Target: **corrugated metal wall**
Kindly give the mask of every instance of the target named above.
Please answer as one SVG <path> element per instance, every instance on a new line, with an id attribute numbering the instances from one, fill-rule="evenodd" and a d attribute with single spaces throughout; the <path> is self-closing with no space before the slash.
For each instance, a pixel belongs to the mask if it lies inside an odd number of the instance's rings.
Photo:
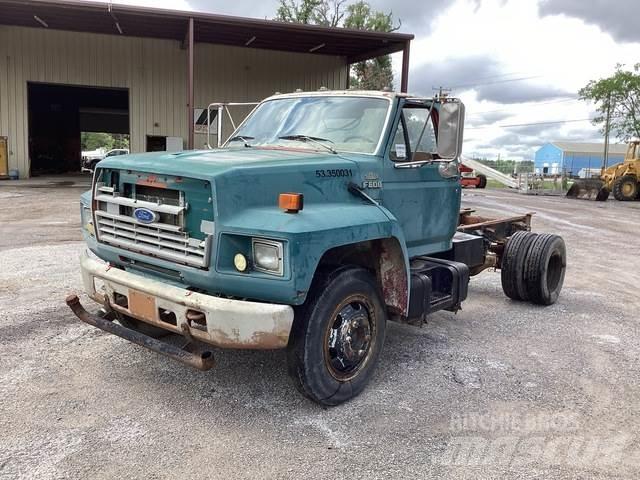
<path id="1" fill-rule="evenodd" d="M 49 30 L 42 28 L 31 28 L 0 26 L 0 136 L 8 136 L 9 168 L 19 168 L 22 177 L 27 176 L 29 170 L 28 147 L 27 82 L 42 82 L 72 85 L 129 88 L 131 146 L 133 151 L 145 151 L 146 135 L 159 135 L 187 137 L 186 86 L 186 53 L 177 41 Z M 212 101 L 238 102 L 259 100 L 277 91 L 292 91 L 298 88 L 313 90 L 323 86 L 335 89 L 345 88 L 348 73 L 345 60 L 339 57 L 282 52 L 204 44 L 197 44 L 195 54 L 195 107 L 205 108 Z M 195 147 L 202 147 L 206 140 L 205 136 L 196 134 Z"/>
<path id="2" fill-rule="evenodd" d="M 569 172 L 576 176 L 580 170 L 584 168 L 600 168 L 603 166 L 604 158 L 604 154 L 592 154 L 569 152 L 564 152 L 562 170 Z M 624 155 L 614 154 L 609 153 L 608 164 L 609 166 L 624 161 Z"/>

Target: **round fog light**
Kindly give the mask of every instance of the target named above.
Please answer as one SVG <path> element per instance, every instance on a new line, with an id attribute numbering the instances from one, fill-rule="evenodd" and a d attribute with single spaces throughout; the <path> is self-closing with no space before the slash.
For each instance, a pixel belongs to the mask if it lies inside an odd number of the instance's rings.
<path id="1" fill-rule="evenodd" d="M 241 253 L 237 253 L 234 257 L 234 265 L 237 270 L 241 272 L 242 272 L 246 271 L 247 267 L 248 266 L 246 257 L 242 254 Z"/>

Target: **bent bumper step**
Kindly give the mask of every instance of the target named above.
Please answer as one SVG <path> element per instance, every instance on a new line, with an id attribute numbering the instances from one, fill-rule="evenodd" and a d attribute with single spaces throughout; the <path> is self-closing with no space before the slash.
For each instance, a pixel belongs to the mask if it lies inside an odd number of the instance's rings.
<path id="1" fill-rule="evenodd" d="M 293 308 L 289 305 L 275 304 L 244 300 L 224 298 L 197 292 L 116 268 L 83 252 L 81 259 L 81 265 L 84 288 L 90 298 L 109 309 L 134 318 L 164 330 L 186 336 L 184 332 L 187 327 L 192 337 L 201 342 L 221 348 L 258 349 L 279 349 L 287 346 L 294 316 Z M 204 325 L 193 325 L 193 313 L 204 314 Z M 159 312 L 166 312 L 175 314 L 175 320 L 168 322 L 162 319 Z M 117 297 L 127 297 L 126 306 L 119 303 Z"/>
<path id="2" fill-rule="evenodd" d="M 168 343 L 160 341 L 115 323 L 113 321 L 98 317 L 87 312 L 76 295 L 69 295 L 66 299 L 66 303 L 77 317 L 82 321 L 88 324 L 132 342 L 157 353 L 163 355 L 200 370 L 205 371 L 211 369 L 215 364 L 213 353 L 207 350 L 199 352 L 190 352 Z"/>

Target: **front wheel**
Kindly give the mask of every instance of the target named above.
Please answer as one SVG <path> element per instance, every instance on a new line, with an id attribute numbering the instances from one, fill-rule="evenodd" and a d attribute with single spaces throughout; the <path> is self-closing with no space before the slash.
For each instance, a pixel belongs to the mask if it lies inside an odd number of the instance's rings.
<path id="1" fill-rule="evenodd" d="M 289 374 L 300 392 L 317 403 L 330 406 L 342 403 L 356 396 L 365 388 L 374 370 L 384 343 L 386 320 L 385 311 L 374 276 L 364 269 L 355 266 L 337 270 L 315 281 L 305 304 L 297 310 L 287 350 L 287 359 Z"/>
<path id="2" fill-rule="evenodd" d="M 639 187 L 638 182 L 635 176 L 631 175 L 625 175 L 615 180 L 613 186 L 613 190 L 614 198 L 619 201 L 630 201 L 636 199 L 639 192 Z"/>

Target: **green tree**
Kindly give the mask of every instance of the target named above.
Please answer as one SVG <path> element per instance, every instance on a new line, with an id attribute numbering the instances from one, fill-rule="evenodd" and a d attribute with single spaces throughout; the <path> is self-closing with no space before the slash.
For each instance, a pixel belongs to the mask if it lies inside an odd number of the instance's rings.
<path id="1" fill-rule="evenodd" d="M 346 28 L 384 32 L 391 32 L 398 29 L 400 25 L 394 27 L 393 16 L 391 12 L 387 13 L 372 10 L 368 2 L 361 0 L 347 6 L 347 0 L 280 0 L 275 19 L 281 21 L 335 27 L 341 26 Z M 390 55 L 380 57 L 352 64 L 350 83 L 354 88 L 367 89 L 382 89 L 386 87 L 393 88 L 393 73 Z"/>
<path id="2" fill-rule="evenodd" d="M 626 70 L 623 65 L 618 64 L 612 76 L 598 80 L 592 80 L 583 88 L 579 91 L 579 95 L 582 100 L 588 100 L 597 104 L 597 115 L 593 120 L 594 125 L 601 125 L 603 133 L 605 133 L 607 113 L 610 110 L 610 128 L 622 141 L 627 141 L 632 137 L 640 137 L 640 63 L 636 63 L 632 70 Z"/>
<path id="3" fill-rule="evenodd" d="M 323 2 L 322 0 L 301 0 L 299 3 L 292 0 L 280 0 L 280 6 L 278 7 L 275 20 L 294 23 L 311 24 L 316 24 L 316 12 L 317 10 Z"/>
<path id="4" fill-rule="evenodd" d="M 393 73 L 390 54 L 384 56 L 356 63 L 352 68 L 353 74 L 351 78 L 350 84 L 357 88 L 364 89 L 382 89 L 386 87 L 393 88 Z M 391 12 L 387 13 L 372 10 L 370 6 L 367 2 L 361 0 L 347 7 L 347 15 L 344 22 L 346 28 L 384 32 L 391 32 L 397 30 L 400 25 L 393 27 L 393 17 Z"/>
<path id="5" fill-rule="evenodd" d="M 101 132 L 81 132 L 81 149 L 84 151 L 89 151 L 96 150 L 103 147 L 106 150 L 117 148 L 129 148 L 129 134 L 113 134 Z"/>
<path id="6" fill-rule="evenodd" d="M 94 132 L 81 132 L 81 144 L 82 150 L 89 151 L 95 150 L 100 148 L 111 149 L 113 145 L 113 138 L 110 134 L 106 133 Z"/>

